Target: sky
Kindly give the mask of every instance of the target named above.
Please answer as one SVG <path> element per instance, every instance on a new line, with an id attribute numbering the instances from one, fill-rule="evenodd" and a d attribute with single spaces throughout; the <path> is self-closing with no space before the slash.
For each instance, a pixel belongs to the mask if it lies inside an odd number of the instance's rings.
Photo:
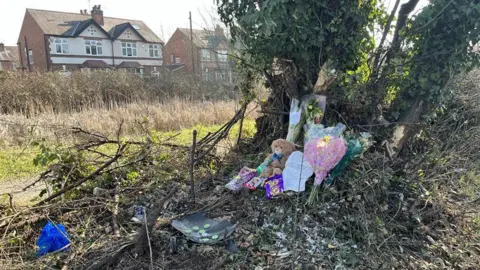
<path id="1" fill-rule="evenodd" d="M 192 16 L 193 28 L 202 29 L 205 27 L 213 28 L 213 24 L 211 16 L 215 14 L 214 4 L 213 0 L 129 0 L 90 0 L 91 6 L 96 5 L 101 5 L 105 17 L 114 17 L 138 20 L 142 20 L 161 38 L 166 42 L 173 33 L 177 27 L 189 27 L 189 11 L 192 11 Z M 79 13 L 81 9 L 85 9 L 89 10 L 89 0 L 15 0 L 11 1 L 5 0 L 0 0 L 0 41 L 8 45 L 16 45 L 26 9 L 28 8 L 49 10 Z M 8 5 L 2 5 L 3 1 L 8 2 Z"/>
<path id="2" fill-rule="evenodd" d="M 89 0 L 15 0 L 11 1 L 5 0 L 0 0 L 0 2 L 9 1 L 8 5 L 1 5 L 0 12 L 0 41 L 8 45 L 15 45 L 17 41 L 25 12 L 27 8 L 51 10 L 69 12 L 78 12 L 82 9 L 90 10 L 89 6 L 101 4 L 105 17 L 114 17 L 138 20 L 142 20 L 166 43 L 177 27 L 189 28 L 189 11 L 192 11 L 192 16 L 193 28 L 202 29 L 206 27 L 212 29 L 215 23 L 215 11 L 214 0 L 129 0 L 91 0 L 89 5 Z M 428 0 L 421 0 L 417 7 L 417 11 L 428 4 Z M 386 6 L 392 9 L 395 2 L 394 0 L 385 0 Z M 405 0 L 400 3 L 407 2 Z"/>

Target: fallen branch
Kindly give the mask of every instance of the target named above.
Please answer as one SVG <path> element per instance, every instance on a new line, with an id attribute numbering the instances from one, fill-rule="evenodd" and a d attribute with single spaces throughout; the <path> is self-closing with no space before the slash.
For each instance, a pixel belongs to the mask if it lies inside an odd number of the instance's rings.
<path id="1" fill-rule="evenodd" d="M 147 251 L 148 243 L 148 239 L 147 235 L 149 230 L 151 232 L 153 226 L 155 222 L 162 212 L 163 206 L 166 200 L 167 200 L 175 194 L 178 188 L 177 186 L 174 186 L 165 197 L 157 201 L 151 209 L 152 210 L 147 217 L 148 217 L 147 222 L 147 226 L 142 226 L 139 230 L 137 239 L 135 243 L 134 253 L 138 256 L 143 255 Z"/>

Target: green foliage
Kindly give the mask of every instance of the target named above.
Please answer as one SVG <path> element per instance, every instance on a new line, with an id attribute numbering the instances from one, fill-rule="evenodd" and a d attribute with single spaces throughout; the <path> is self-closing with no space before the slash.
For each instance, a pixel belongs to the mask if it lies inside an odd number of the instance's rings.
<path id="1" fill-rule="evenodd" d="M 480 55 L 471 51 L 474 44 L 478 44 L 480 40 L 480 23 L 478 19 L 480 15 L 480 2 L 465 0 L 452 1 L 442 0 L 433 0 L 430 5 L 424 8 L 418 15 L 413 18 L 413 22 L 403 31 L 405 46 L 404 51 L 398 54 L 392 64 L 395 68 L 391 76 L 393 79 L 390 83 L 390 87 L 399 87 L 402 97 L 396 102 L 405 106 L 414 98 L 420 98 L 426 101 L 432 107 L 437 107 L 440 102 L 453 93 L 448 87 L 448 83 L 453 76 L 470 70 L 480 64 Z"/>
<path id="2" fill-rule="evenodd" d="M 371 34 L 376 21 L 382 21 L 383 12 L 376 4 L 376 0 L 349 1 L 343 0 L 280 0 L 258 1 L 253 0 L 241 1 L 234 1 L 218 0 L 218 10 L 222 20 L 230 28 L 234 41 L 244 44 L 243 56 L 250 64 L 261 70 L 271 71 L 275 58 L 292 60 L 297 67 L 304 71 L 312 78 L 316 75 L 321 65 L 328 59 L 333 60 L 336 70 L 356 70 L 361 63 L 365 53 L 371 51 L 375 45 Z"/>

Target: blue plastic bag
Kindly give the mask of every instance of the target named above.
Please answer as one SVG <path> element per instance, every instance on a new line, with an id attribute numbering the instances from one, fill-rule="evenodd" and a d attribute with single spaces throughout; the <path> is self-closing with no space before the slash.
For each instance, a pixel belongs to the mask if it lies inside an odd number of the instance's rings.
<path id="1" fill-rule="evenodd" d="M 70 243 L 69 236 L 65 229 L 65 226 L 61 224 L 54 225 L 49 221 L 42 230 L 40 235 L 37 241 L 37 246 L 39 247 L 39 251 L 37 252 L 37 256 L 41 256 L 46 254 L 50 252 L 54 252 L 63 248 Z M 67 250 L 68 248 L 63 249 Z"/>

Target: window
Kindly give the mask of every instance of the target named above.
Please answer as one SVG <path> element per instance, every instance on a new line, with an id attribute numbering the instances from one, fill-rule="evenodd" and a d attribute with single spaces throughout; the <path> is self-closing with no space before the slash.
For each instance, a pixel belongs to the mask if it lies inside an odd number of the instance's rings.
<path id="1" fill-rule="evenodd" d="M 210 59 L 210 51 L 206 49 L 202 49 L 202 60 L 207 61 L 211 60 Z"/>
<path id="2" fill-rule="evenodd" d="M 93 40 L 86 40 L 85 42 L 86 54 L 89 55 L 102 55 L 103 53 L 102 43 L 101 41 Z"/>
<path id="3" fill-rule="evenodd" d="M 55 52 L 58 54 L 65 54 L 69 53 L 68 39 L 56 38 L 54 40 L 55 48 Z"/>
<path id="4" fill-rule="evenodd" d="M 151 44 L 149 45 L 149 49 L 150 57 L 152 57 L 159 58 L 160 56 L 160 51 L 159 53 L 160 45 L 156 44 Z"/>
<path id="5" fill-rule="evenodd" d="M 217 56 L 218 54 L 218 60 L 221 62 L 227 62 L 228 58 L 228 52 L 225 50 L 219 50 Z"/>
<path id="6" fill-rule="evenodd" d="M 136 43 L 134 43 L 122 42 L 121 44 L 122 50 L 122 54 L 123 56 L 132 57 L 136 57 L 137 55 L 137 50 Z"/>
<path id="7" fill-rule="evenodd" d="M 209 69 L 207 68 L 206 67 L 203 73 L 203 79 L 206 81 L 210 81 L 211 79 L 211 74 L 209 73 Z"/>
<path id="8" fill-rule="evenodd" d="M 27 64 L 32 65 L 34 63 L 33 58 L 33 53 L 31 49 L 28 52 L 28 60 Z M 27 57 L 27 51 L 25 47 L 24 51 L 25 49 L 25 54 Z"/>
<path id="9" fill-rule="evenodd" d="M 181 60 L 181 58 L 180 57 L 176 57 L 175 59 L 175 63 L 180 63 L 178 64 L 182 63 Z"/>
<path id="10" fill-rule="evenodd" d="M 170 64 L 173 64 L 175 60 L 175 58 L 173 54 L 171 54 L 170 57 Z"/>
<path id="11" fill-rule="evenodd" d="M 216 70 L 215 73 L 215 77 L 216 81 L 225 82 L 231 82 L 231 71 L 223 70 Z"/>

